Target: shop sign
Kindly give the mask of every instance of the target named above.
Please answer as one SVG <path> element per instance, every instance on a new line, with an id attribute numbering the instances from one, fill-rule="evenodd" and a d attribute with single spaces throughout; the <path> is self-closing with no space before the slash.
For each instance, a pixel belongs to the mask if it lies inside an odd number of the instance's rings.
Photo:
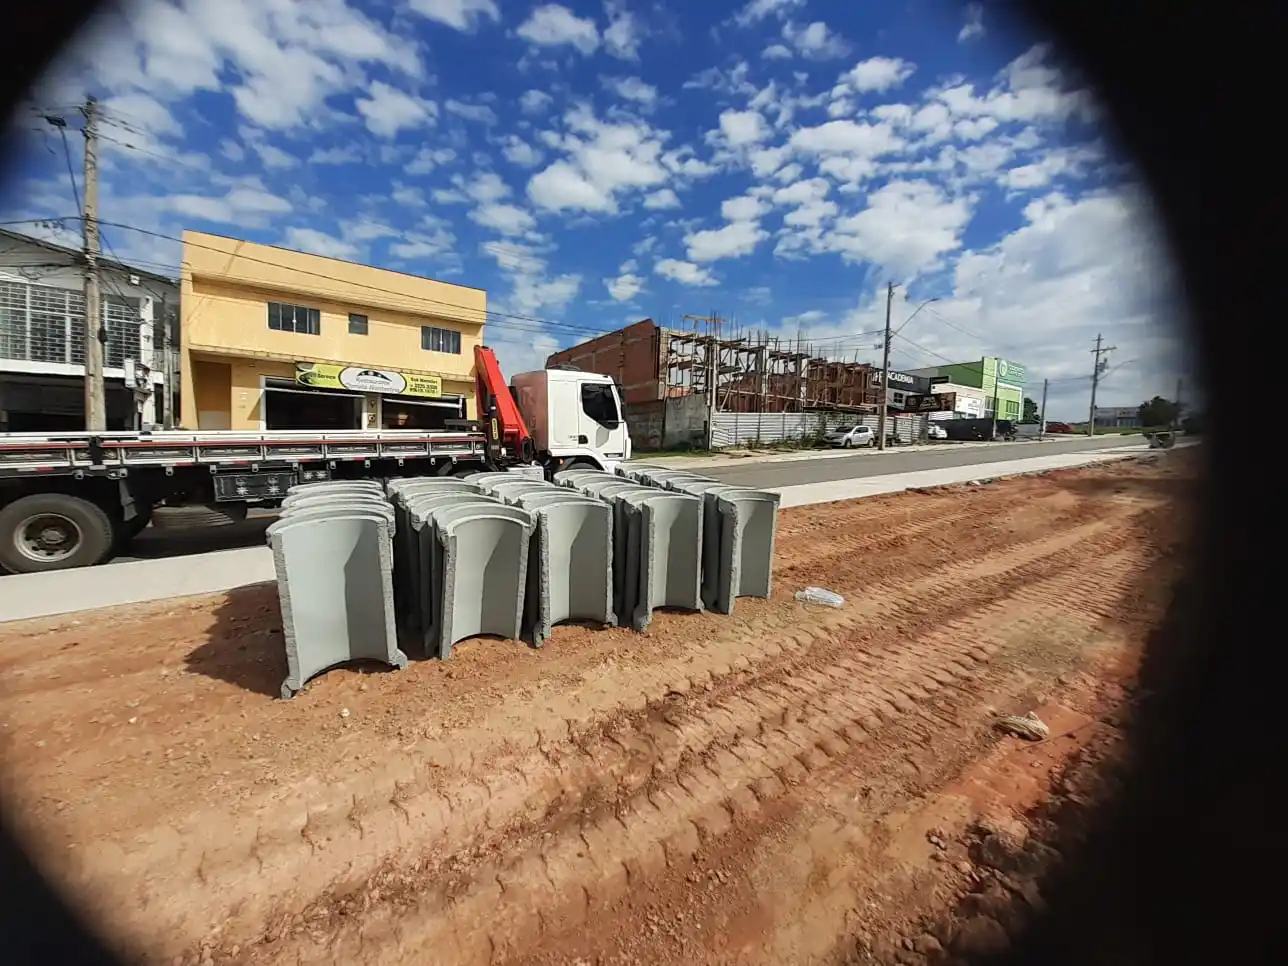
<path id="1" fill-rule="evenodd" d="M 1018 387 L 1023 387 L 1025 383 L 1026 371 L 1023 365 L 998 358 L 996 362 L 996 379 L 998 383 Z"/>
<path id="2" fill-rule="evenodd" d="M 295 379 L 297 384 L 320 389 L 341 389 L 357 392 L 437 398 L 442 396 L 442 379 L 437 376 L 397 370 L 388 370 L 357 366 L 345 366 L 321 363 L 296 363 Z"/>

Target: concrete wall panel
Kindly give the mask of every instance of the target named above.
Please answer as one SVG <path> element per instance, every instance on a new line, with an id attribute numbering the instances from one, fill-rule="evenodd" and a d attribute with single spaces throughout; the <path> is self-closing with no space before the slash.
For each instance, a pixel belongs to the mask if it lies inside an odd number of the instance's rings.
<path id="1" fill-rule="evenodd" d="M 535 520 L 528 511 L 499 504 L 459 506 L 434 512 L 435 560 L 432 579 L 440 589 L 441 610 L 437 621 L 438 655 L 442 660 L 450 656 L 451 647 L 460 640 L 483 634 L 492 634 L 516 640 L 521 636 L 530 540 L 535 528 Z"/>
<path id="2" fill-rule="evenodd" d="M 471 492 L 482 492 L 482 488 L 476 483 L 453 477 L 418 477 L 406 479 L 390 480 L 388 487 L 389 498 L 408 498 L 420 494 L 440 493 L 464 491 Z"/>
<path id="3" fill-rule="evenodd" d="M 561 488 L 552 483 L 522 478 L 492 481 L 484 484 L 485 491 L 509 504 L 516 504 L 521 496 L 529 493 L 558 492 Z"/>
<path id="4" fill-rule="evenodd" d="M 435 617 L 433 597 L 431 559 L 434 538 L 432 532 L 432 514 L 435 509 L 468 504 L 494 504 L 495 500 L 472 489 L 447 488 L 425 492 L 396 500 L 396 530 L 394 539 L 396 611 L 402 626 L 410 632 L 420 634 L 423 640 L 432 633 Z M 433 643 L 424 653 L 428 657 L 437 653 L 437 644 Z"/>
<path id="5" fill-rule="evenodd" d="M 583 480 L 612 477 L 616 474 L 600 470 L 583 468 L 575 469 L 563 470 L 554 474 L 554 482 L 559 485 L 576 487 L 579 482 Z"/>
<path id="6" fill-rule="evenodd" d="M 354 660 L 377 660 L 395 668 L 405 668 L 408 659 L 397 646 L 392 597 L 392 523 L 386 515 L 359 512 L 314 517 L 315 510 L 308 510 L 295 517 L 276 521 L 268 530 L 278 581 L 289 672 L 281 687 L 282 698 L 292 697 L 312 678 L 332 667 Z"/>
<path id="7" fill-rule="evenodd" d="M 702 611 L 702 527 L 704 516 L 702 499 L 696 497 L 653 489 L 649 492 L 619 491 L 614 498 L 638 511 L 638 535 L 639 597 L 635 604 L 632 623 L 637 630 L 644 630 L 651 621 L 652 611 L 660 606 Z"/>
<path id="8" fill-rule="evenodd" d="M 299 494 L 316 494 L 346 490 L 361 490 L 377 492 L 383 494 L 385 488 L 376 480 L 329 480 L 309 483 L 297 484 L 290 487 L 287 492 L 288 496 Z"/>
<path id="9" fill-rule="evenodd" d="M 361 503 L 386 507 L 390 505 L 388 499 L 381 492 L 362 489 L 342 490 L 308 491 L 291 494 L 281 501 L 281 509 L 284 513 L 294 508 L 300 508 L 308 506 L 322 506 L 338 503 Z"/>
<path id="10" fill-rule="evenodd" d="M 619 495 L 627 493 L 656 494 L 657 490 L 611 474 L 602 474 L 569 480 L 569 487 L 576 485 L 577 492 L 589 497 L 604 500 L 613 507 L 614 544 L 613 553 L 614 592 L 614 608 L 619 625 L 634 626 L 636 614 L 640 601 L 648 597 L 647 574 L 641 565 L 647 548 L 641 542 L 641 511 L 636 507 L 619 499 Z"/>
<path id="11" fill-rule="evenodd" d="M 529 555 L 527 598 L 525 609 L 525 623 L 535 646 L 541 646 L 555 624 L 572 619 L 592 620 L 605 625 L 616 625 L 614 567 L 614 508 L 606 502 L 586 497 L 552 486 L 545 492 L 530 492 L 518 497 L 520 505 L 534 514 L 537 524 Z"/>
<path id="12" fill-rule="evenodd" d="M 735 599 L 740 596 L 769 597 L 772 587 L 772 561 L 777 515 L 780 498 L 777 494 L 744 488 L 708 479 L 691 480 L 672 478 L 665 483 L 668 489 L 702 497 L 705 504 L 703 558 L 703 598 L 708 608 L 724 614 L 732 613 Z"/>

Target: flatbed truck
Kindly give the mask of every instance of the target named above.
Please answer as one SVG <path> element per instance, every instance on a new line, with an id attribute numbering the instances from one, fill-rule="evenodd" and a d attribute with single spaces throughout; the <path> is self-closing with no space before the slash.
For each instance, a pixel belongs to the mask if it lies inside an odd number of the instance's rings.
<path id="1" fill-rule="evenodd" d="M 583 466 L 609 470 L 630 456 L 631 445 L 618 388 L 609 376 L 565 367 L 519 374 L 507 387 L 491 348 L 476 348 L 476 396 L 481 419 L 452 421 L 444 430 L 248 431 L 243 430 L 30 434 L 0 434 L 0 568 L 10 573 L 32 573 L 98 565 L 122 550 L 156 517 L 191 526 L 233 522 L 244 517 L 251 507 L 276 507 L 295 484 L 335 479 L 380 479 L 507 470 L 548 477 L 560 469 Z"/>

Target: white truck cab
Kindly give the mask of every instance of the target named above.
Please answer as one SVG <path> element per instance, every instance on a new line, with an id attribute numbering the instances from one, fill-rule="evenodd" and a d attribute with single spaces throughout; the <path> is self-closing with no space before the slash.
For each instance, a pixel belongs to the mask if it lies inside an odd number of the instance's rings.
<path id="1" fill-rule="evenodd" d="M 566 465 L 583 463 L 611 471 L 631 454 L 631 442 L 621 398 L 614 382 L 609 376 L 574 369 L 555 368 L 517 374 L 511 378 L 511 390 L 532 437 L 534 449 Z"/>

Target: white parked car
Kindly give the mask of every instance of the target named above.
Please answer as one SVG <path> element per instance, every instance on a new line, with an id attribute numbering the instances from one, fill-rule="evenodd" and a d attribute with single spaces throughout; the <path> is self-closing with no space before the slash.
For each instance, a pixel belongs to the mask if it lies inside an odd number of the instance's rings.
<path id="1" fill-rule="evenodd" d="M 928 438 L 933 439 L 945 440 L 949 437 L 944 427 L 931 422 L 928 427 Z"/>
<path id="2" fill-rule="evenodd" d="M 873 446 L 875 439 L 875 432 L 871 427 L 858 425 L 844 426 L 828 434 L 825 438 L 826 442 L 833 446 L 847 448 Z"/>

